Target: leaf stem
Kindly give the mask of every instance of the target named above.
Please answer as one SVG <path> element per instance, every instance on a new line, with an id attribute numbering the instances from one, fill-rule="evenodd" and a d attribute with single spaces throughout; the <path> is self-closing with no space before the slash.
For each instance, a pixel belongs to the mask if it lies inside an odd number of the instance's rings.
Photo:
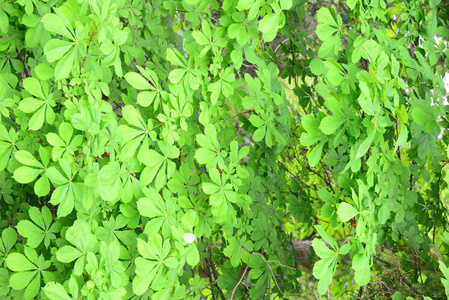
<path id="1" fill-rule="evenodd" d="M 233 299 L 238 286 L 240 285 L 242 281 L 245 276 L 248 269 L 248 266 L 246 266 L 242 275 L 240 279 L 236 285 L 235 286 L 233 290 L 230 298 L 231 300 Z"/>

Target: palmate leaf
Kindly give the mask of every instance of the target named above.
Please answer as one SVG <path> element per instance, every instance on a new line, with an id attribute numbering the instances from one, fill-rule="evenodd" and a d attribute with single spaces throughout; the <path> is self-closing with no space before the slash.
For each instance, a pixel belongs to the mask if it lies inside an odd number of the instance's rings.
<path id="1" fill-rule="evenodd" d="M 73 176 L 71 168 L 68 162 L 64 159 L 59 159 L 59 165 L 64 174 L 64 175 L 57 169 L 55 167 L 51 167 L 46 170 L 46 175 L 50 180 L 56 187 L 51 196 L 50 203 L 54 205 L 58 205 L 57 216 L 65 216 L 71 213 L 74 207 L 75 203 L 75 199 L 82 199 L 82 192 L 83 194 L 82 184 L 78 182 L 73 182 L 72 178 Z"/>
<path id="2" fill-rule="evenodd" d="M 41 213 L 37 207 L 31 207 L 28 212 L 30 217 L 33 222 L 31 222 L 28 220 L 23 220 L 18 223 L 17 228 L 18 231 L 22 236 L 27 238 L 27 245 L 32 248 L 36 248 L 43 240 L 46 247 L 48 248 L 51 239 L 55 239 L 56 237 L 54 233 L 59 232 L 59 223 L 52 224 L 53 217 L 49 209 L 45 205 L 42 209 Z"/>
<path id="3" fill-rule="evenodd" d="M 76 40 L 73 28 L 69 21 L 63 15 L 47 14 L 42 19 L 45 29 L 53 33 L 61 35 L 66 38 L 72 40 L 72 42 L 56 39 L 52 39 L 47 42 L 44 48 L 44 52 L 49 62 L 57 62 L 54 73 L 55 79 L 58 80 L 67 78 L 75 66 L 79 64 L 78 55 L 80 47 L 85 47 L 85 45 Z M 77 34 L 77 38 L 82 37 Z"/>
<path id="4" fill-rule="evenodd" d="M 16 159 L 21 163 L 27 165 L 20 167 L 15 170 L 13 175 L 15 180 L 21 183 L 29 183 L 35 180 L 40 174 L 44 173 L 36 182 L 34 185 L 34 190 L 37 196 L 43 196 L 47 195 L 50 191 L 50 184 L 48 179 L 44 172 L 49 162 L 49 154 L 47 149 L 43 147 L 39 147 L 39 153 L 43 164 L 36 159 L 32 154 L 27 151 L 23 150 L 18 150 L 15 154 Z"/>
<path id="5" fill-rule="evenodd" d="M 119 199 L 123 186 L 122 180 L 120 175 L 122 174 L 120 166 L 117 162 L 111 162 L 103 167 L 98 174 L 98 189 L 100 196 L 103 200 L 108 201 L 115 203 Z"/>
<path id="6" fill-rule="evenodd" d="M 339 14 L 335 15 L 330 8 L 324 7 L 318 11 L 317 16 L 319 23 L 316 30 L 317 35 L 319 39 L 323 41 L 323 43 L 320 47 L 318 52 L 319 56 L 324 58 L 331 54 L 337 55 L 340 47 L 341 39 L 341 35 L 340 31 L 342 26 L 342 20 Z"/>
<path id="7" fill-rule="evenodd" d="M 158 272 L 161 265 L 155 261 L 150 261 L 140 257 L 136 258 L 136 265 L 138 266 L 136 269 L 136 276 L 133 281 L 132 285 L 133 291 L 136 295 L 143 295 L 148 289 L 153 280 Z"/>
<path id="8" fill-rule="evenodd" d="M 137 265 L 136 272 L 137 276 L 133 282 L 133 291 L 138 295 L 143 294 L 149 287 L 153 288 L 155 276 L 163 277 L 163 270 L 166 268 L 175 268 L 179 265 L 177 259 L 173 257 L 168 257 L 170 250 L 170 244 L 169 240 L 162 240 L 162 237 L 158 234 L 151 234 L 148 238 L 148 242 L 146 242 L 141 239 L 137 239 L 138 251 L 145 258 L 139 257 L 135 260 Z"/>
<path id="9" fill-rule="evenodd" d="M 137 204 L 139 213 L 150 218 L 150 219 L 145 226 L 144 232 L 149 235 L 160 230 L 162 227 L 162 234 L 167 237 L 172 231 L 172 226 L 177 225 L 178 223 L 176 213 L 179 208 L 176 204 L 176 200 L 171 195 L 168 190 L 164 189 L 163 192 L 163 198 L 154 188 L 146 188 L 142 190 L 146 197 L 139 199 Z"/>
<path id="10" fill-rule="evenodd" d="M 155 188 L 159 190 L 164 187 L 173 174 L 176 168 L 176 164 L 169 159 L 176 159 L 180 154 L 179 150 L 176 146 L 160 141 L 159 140 L 158 145 L 162 153 L 162 155 L 154 150 L 149 150 L 143 158 L 143 162 L 146 166 L 142 172 L 141 181 L 146 184 L 154 183 Z"/>
<path id="11" fill-rule="evenodd" d="M 81 275 L 84 269 L 85 263 L 85 253 L 91 252 L 94 253 L 98 251 L 99 247 L 99 243 L 95 236 L 92 232 L 90 225 L 86 221 L 82 220 L 76 220 L 72 226 L 66 231 L 65 236 L 66 240 L 71 243 L 74 247 L 70 245 L 66 245 L 60 248 L 56 252 L 56 259 L 62 262 L 69 263 L 75 261 L 73 272 L 74 275 Z"/>
<path id="12" fill-rule="evenodd" d="M 234 79 L 233 77 L 234 75 L 233 68 L 227 68 L 227 69 L 221 72 L 220 75 L 220 79 L 216 81 L 208 86 L 208 91 L 212 92 L 211 93 L 211 102 L 214 106 L 216 104 L 221 94 L 227 98 L 231 97 L 234 92 L 234 89 L 231 84 Z"/>
<path id="13" fill-rule="evenodd" d="M 221 148 L 217 138 L 217 131 L 214 125 L 209 124 L 205 127 L 204 134 L 199 134 L 196 138 L 198 143 L 201 147 L 196 150 L 195 155 L 195 159 L 201 164 L 205 164 L 208 169 L 213 168 L 217 166 L 224 169 L 225 165 L 223 155 L 226 154 L 221 152 Z"/>
<path id="14" fill-rule="evenodd" d="M 119 259 L 120 257 L 120 250 L 118 241 L 115 240 L 108 243 L 104 242 L 101 243 L 100 252 L 104 258 L 105 264 L 105 270 L 108 275 L 109 273 L 109 278 L 111 282 L 112 287 L 119 289 L 125 285 L 129 282 L 129 278 L 125 273 L 125 269 L 123 265 Z"/>
<path id="15" fill-rule="evenodd" d="M 41 254 L 39 257 L 35 250 L 25 246 L 24 251 L 25 255 L 18 253 L 11 253 L 5 260 L 6 264 L 14 273 L 10 278 L 10 286 L 16 290 L 21 290 L 25 288 L 24 299 L 33 299 L 39 292 L 41 281 L 41 274 L 49 277 L 49 272 L 43 270 L 47 269 L 50 265 L 50 262 L 45 260 Z"/>
<path id="16" fill-rule="evenodd" d="M 27 97 L 22 100 L 19 104 L 19 109 L 26 113 L 33 113 L 28 123 L 30 130 L 37 130 L 41 128 L 45 122 L 51 124 L 55 119 L 55 114 L 52 107 L 56 105 L 52 98 L 51 100 L 52 94 L 48 95 L 48 84 L 44 82 L 41 85 L 40 81 L 31 77 L 24 80 L 24 87 L 26 91 L 36 97 Z"/>
<path id="17" fill-rule="evenodd" d="M 69 123 L 64 122 L 60 124 L 58 130 L 59 134 L 51 132 L 46 135 L 47 140 L 49 144 L 53 146 L 52 151 L 52 157 L 53 161 L 57 161 L 61 157 L 67 159 L 71 159 L 70 155 L 73 155 L 75 150 L 83 143 L 83 135 L 75 135 L 72 140 L 73 130 L 73 126 Z"/>
<path id="18" fill-rule="evenodd" d="M 175 84 L 182 83 L 186 90 L 190 90 L 194 91 L 198 89 L 200 85 L 201 79 L 201 72 L 192 66 L 193 60 L 191 57 L 188 62 L 186 60 L 178 50 L 167 49 L 167 59 L 173 64 L 182 68 L 177 69 L 173 69 L 169 74 L 168 78 L 171 82 Z"/>
<path id="19" fill-rule="evenodd" d="M 246 240 L 246 237 L 238 238 L 231 237 L 229 240 L 229 245 L 225 248 L 223 252 L 226 256 L 230 257 L 232 266 L 237 267 L 243 259 L 243 261 L 246 261 L 249 256 L 249 254 L 246 250 L 251 251 L 253 248 L 253 244 L 250 240 Z"/>
<path id="20" fill-rule="evenodd" d="M 120 125 L 117 132 L 123 141 L 123 147 L 120 156 L 120 160 L 125 162 L 131 160 L 139 147 L 137 158 L 141 163 L 145 158 L 149 150 L 149 146 L 153 144 L 153 140 L 156 138 L 156 134 L 153 130 L 152 121 L 149 119 L 146 123 L 140 113 L 132 105 L 123 106 L 122 112 L 123 116 L 127 123 L 135 127 L 131 127 L 126 125 Z"/>

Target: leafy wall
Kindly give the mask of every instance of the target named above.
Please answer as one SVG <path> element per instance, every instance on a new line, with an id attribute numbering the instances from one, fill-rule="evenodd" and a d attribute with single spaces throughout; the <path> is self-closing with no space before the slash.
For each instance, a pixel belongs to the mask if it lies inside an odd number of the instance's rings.
<path id="1" fill-rule="evenodd" d="M 445 262 L 449 240 L 447 228 L 448 141 L 444 83 L 440 80 L 448 64 L 446 39 L 448 34 L 445 2 L 348 0 L 345 4 L 293 1 L 228 0 L 224 1 L 60 0 L 8 0 L 0 3 L 0 204 L 0 293 L 7 299 L 159 299 L 300 298 L 309 296 L 310 271 L 299 264 L 293 240 L 313 239 L 313 253 L 309 257 L 320 295 L 329 292 L 337 298 L 370 295 L 443 296 L 449 275 Z M 389 282 L 390 289 L 375 288 L 385 271 L 409 255 L 407 263 L 399 263 L 399 276 L 411 284 L 403 289 Z M 279 76 L 291 83 L 298 103 L 288 102 Z M 310 24 L 317 24 L 316 35 L 310 34 Z"/>

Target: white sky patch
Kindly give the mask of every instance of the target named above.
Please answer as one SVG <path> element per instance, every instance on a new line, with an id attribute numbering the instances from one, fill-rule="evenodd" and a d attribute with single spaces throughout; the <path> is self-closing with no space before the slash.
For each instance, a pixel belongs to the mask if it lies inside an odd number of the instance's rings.
<path id="1" fill-rule="evenodd" d="M 445 99 L 443 103 L 445 105 L 449 105 L 448 99 L 449 89 L 449 73 L 446 73 L 444 79 L 443 77 L 443 81 L 445 85 L 446 95 Z"/>

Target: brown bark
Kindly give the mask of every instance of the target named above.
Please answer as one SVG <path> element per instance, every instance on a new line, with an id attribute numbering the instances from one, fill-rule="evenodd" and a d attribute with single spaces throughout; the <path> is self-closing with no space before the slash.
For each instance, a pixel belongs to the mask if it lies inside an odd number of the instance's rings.
<path id="1" fill-rule="evenodd" d="M 295 249 L 298 253 L 298 259 L 302 266 L 308 269 L 312 268 L 309 262 L 308 257 L 310 253 L 310 248 L 312 241 L 310 240 L 301 240 L 299 241 L 293 241 L 293 244 Z"/>

